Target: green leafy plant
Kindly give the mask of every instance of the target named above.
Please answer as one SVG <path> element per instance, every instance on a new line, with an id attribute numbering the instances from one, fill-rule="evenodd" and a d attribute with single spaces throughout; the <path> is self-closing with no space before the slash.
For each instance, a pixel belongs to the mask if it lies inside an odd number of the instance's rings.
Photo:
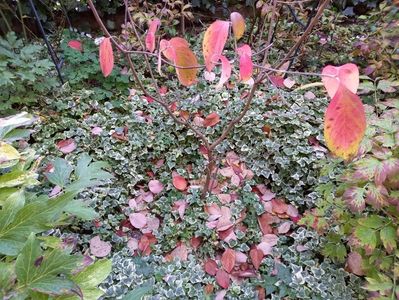
<path id="1" fill-rule="evenodd" d="M 9 32 L 6 36 L 0 38 L 0 72 L 2 75 L 0 79 L 0 96 L 1 100 L 0 109 L 0 115 L 4 115 L 17 108 L 22 106 L 40 102 L 41 97 L 51 92 L 59 85 L 57 77 L 53 74 L 55 70 L 54 65 L 48 58 L 48 54 L 43 45 L 35 44 L 24 45 L 22 40 L 17 38 L 15 32 Z"/>
<path id="2" fill-rule="evenodd" d="M 55 227 L 59 224 L 68 224 L 74 215 L 88 220 L 97 214 L 82 202 L 74 199 L 78 193 L 86 188 L 101 184 L 112 177 L 108 172 L 101 169 L 107 166 L 100 162 L 90 163 L 91 159 L 86 155 L 82 155 L 78 160 L 76 168 L 72 168 L 64 159 L 57 159 L 47 176 L 50 182 L 58 185 L 61 189 L 57 195 L 51 197 L 42 192 L 35 192 L 28 190 L 33 186 L 39 186 L 37 170 L 41 160 L 36 157 L 32 149 L 26 148 L 21 152 L 12 146 L 11 142 L 27 138 L 28 130 L 19 128 L 30 124 L 36 120 L 25 112 L 14 116 L 0 119 L 0 193 L 1 197 L 0 224 L 0 271 L 1 275 L 0 294 L 3 298 L 16 297 L 20 299 L 46 299 L 50 296 L 58 296 L 66 294 L 76 294 L 87 299 L 97 299 L 102 293 L 96 286 L 103 281 L 110 271 L 111 267 L 110 261 L 105 260 L 97 262 L 87 267 L 82 266 L 82 256 L 71 254 L 71 250 L 61 239 L 50 236 L 36 236 Z"/>
<path id="3" fill-rule="evenodd" d="M 324 199 L 315 211 L 311 212 L 301 221 L 325 233 L 326 237 L 326 242 L 323 253 L 327 256 L 341 262 L 346 261 L 346 266 L 349 271 L 360 276 L 365 276 L 366 282 L 365 289 L 373 293 L 381 299 L 389 299 L 397 297 L 398 289 L 395 283 L 398 277 L 398 263 L 397 238 L 399 213 L 397 207 L 399 196 L 399 102 L 394 100 L 379 103 L 379 108 L 383 111 L 381 115 L 372 114 L 370 118 L 370 124 L 364 141 L 359 151 L 357 159 L 345 167 L 334 183 L 330 181 L 319 186 L 319 192 L 324 195 Z M 325 172 L 332 174 L 336 164 L 332 164 L 325 167 Z"/>

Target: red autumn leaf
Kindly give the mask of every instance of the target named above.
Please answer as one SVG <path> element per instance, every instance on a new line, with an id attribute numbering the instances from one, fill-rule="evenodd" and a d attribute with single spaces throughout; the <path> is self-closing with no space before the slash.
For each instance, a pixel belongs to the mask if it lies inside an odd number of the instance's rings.
<path id="1" fill-rule="evenodd" d="M 322 69 L 322 75 L 331 75 L 336 76 L 335 78 L 323 76 L 322 81 L 330 97 L 333 98 L 336 92 L 338 91 L 340 84 L 344 85 L 347 89 L 353 93 L 356 93 L 359 86 L 359 72 L 358 67 L 354 64 L 350 63 L 337 67 L 329 65 Z"/>
<path id="2" fill-rule="evenodd" d="M 253 72 L 253 64 L 251 59 L 252 53 L 251 48 L 247 45 L 246 44 L 237 49 L 237 50 L 240 60 L 239 59 L 240 76 L 240 80 L 245 82 L 246 81 L 250 80 Z"/>
<path id="3" fill-rule="evenodd" d="M 190 243 L 194 250 L 198 249 L 202 242 L 202 237 L 193 237 L 190 239 Z"/>
<path id="4" fill-rule="evenodd" d="M 271 225 L 273 221 L 273 217 L 268 213 L 265 213 L 258 217 L 258 222 L 260 227 L 263 234 L 267 234 L 272 233 L 272 229 Z"/>
<path id="5" fill-rule="evenodd" d="M 206 127 L 212 127 L 219 123 L 220 122 L 220 118 L 218 114 L 215 112 L 214 112 L 210 114 L 204 119 L 203 126 Z"/>
<path id="6" fill-rule="evenodd" d="M 81 52 L 83 51 L 83 46 L 81 42 L 77 40 L 72 40 L 68 42 L 68 46 L 73 49 Z"/>
<path id="7" fill-rule="evenodd" d="M 75 150 L 77 146 L 74 140 L 72 139 L 64 139 L 66 140 L 62 140 L 58 142 L 57 141 L 56 147 L 57 145 L 58 150 L 65 154 L 71 153 L 71 152 Z"/>
<path id="8" fill-rule="evenodd" d="M 107 38 L 104 38 L 99 47 L 99 54 L 100 66 L 104 77 L 106 77 L 110 75 L 113 69 L 114 63 L 114 58 L 112 46 L 111 41 L 109 37 L 105 37 Z"/>
<path id="9" fill-rule="evenodd" d="M 324 134 L 327 146 L 332 153 L 346 160 L 357 153 L 362 139 L 365 133 L 366 127 L 366 120 L 365 111 L 362 102 L 358 96 L 350 91 L 345 86 L 341 84 L 327 108 L 324 119 Z"/>
<path id="10" fill-rule="evenodd" d="M 94 236 L 90 241 L 90 250 L 91 254 L 97 257 L 104 257 L 108 255 L 110 253 L 111 249 L 111 244 L 108 242 L 102 242 L 99 236 Z"/>
<path id="11" fill-rule="evenodd" d="M 354 274 L 359 276 L 363 276 L 364 275 L 364 271 L 362 265 L 362 258 L 360 254 L 356 252 L 350 252 L 348 256 L 346 262 L 346 270 Z"/>
<path id="12" fill-rule="evenodd" d="M 184 191 L 187 187 L 188 184 L 185 178 L 179 175 L 175 175 L 174 177 L 173 175 L 173 185 L 176 189 L 180 191 Z"/>
<path id="13" fill-rule="evenodd" d="M 287 212 L 288 206 L 282 199 L 272 199 L 271 201 L 273 212 L 277 214 L 285 214 Z"/>
<path id="14" fill-rule="evenodd" d="M 160 20 L 159 19 L 155 19 L 151 21 L 149 25 L 149 29 L 145 39 L 146 48 L 148 51 L 153 52 L 155 49 L 155 33 L 157 29 L 160 24 Z"/>
<path id="15" fill-rule="evenodd" d="M 225 21 L 217 20 L 210 25 L 206 31 L 204 37 L 202 47 L 203 45 L 203 54 L 207 71 L 211 72 L 218 60 L 224 48 L 225 44 L 227 40 L 229 29 L 229 22 Z"/>
<path id="16" fill-rule="evenodd" d="M 229 274 L 224 271 L 224 270 L 221 269 L 217 271 L 216 276 L 216 281 L 222 288 L 227 289 L 229 287 L 230 283 L 230 278 Z"/>
<path id="17" fill-rule="evenodd" d="M 254 248 L 250 250 L 250 255 L 252 262 L 252 263 L 257 270 L 258 270 L 261 263 L 264 257 L 264 254 L 262 250 L 255 248 Z"/>
<path id="18" fill-rule="evenodd" d="M 278 88 L 284 88 L 285 84 L 284 86 L 284 78 L 280 76 L 271 75 L 270 74 L 269 79 L 274 86 Z"/>
<path id="19" fill-rule="evenodd" d="M 209 259 L 205 262 L 204 269 L 206 273 L 212 276 L 215 276 L 217 272 L 218 268 L 216 262 L 214 260 L 210 259 Z"/>
<path id="20" fill-rule="evenodd" d="M 149 255 L 151 252 L 151 245 L 156 243 L 156 239 L 154 235 L 150 233 L 145 233 L 141 238 L 138 245 L 138 249 L 145 255 Z"/>
<path id="21" fill-rule="evenodd" d="M 226 249 L 223 254 L 221 259 L 221 263 L 224 269 L 229 273 L 233 270 L 235 264 L 236 258 L 236 254 L 234 250 L 230 249 Z"/>
<path id="22" fill-rule="evenodd" d="M 131 213 L 129 217 L 130 223 L 136 228 L 140 229 L 146 226 L 147 222 L 147 217 L 142 213 Z"/>
<path id="23" fill-rule="evenodd" d="M 222 55 L 221 54 L 219 58 L 222 63 L 222 70 L 220 79 L 218 84 L 216 85 L 216 89 L 218 89 L 222 88 L 225 82 L 227 82 L 231 75 L 231 71 L 232 71 L 231 65 L 229 61 L 225 56 Z"/>
<path id="24" fill-rule="evenodd" d="M 238 40 L 243 36 L 245 29 L 245 21 L 243 17 L 240 13 L 236 12 L 232 12 L 234 13 L 231 13 L 230 18 L 232 25 L 233 33 L 236 40 Z"/>

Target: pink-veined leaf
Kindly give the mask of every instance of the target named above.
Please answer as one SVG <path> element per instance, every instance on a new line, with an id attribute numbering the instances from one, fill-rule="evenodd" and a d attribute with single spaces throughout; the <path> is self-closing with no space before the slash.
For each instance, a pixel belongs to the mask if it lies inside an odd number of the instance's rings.
<path id="1" fill-rule="evenodd" d="M 90 241 L 90 250 L 91 254 L 97 257 L 104 257 L 108 255 L 110 253 L 111 249 L 111 244 L 108 242 L 101 241 L 100 237 L 98 236 L 94 236 Z"/>
<path id="2" fill-rule="evenodd" d="M 214 276 L 216 275 L 218 268 L 218 267 L 215 261 L 211 259 L 209 259 L 205 262 L 204 267 L 204 269 L 207 274 Z"/>
<path id="3" fill-rule="evenodd" d="M 254 266 L 256 270 L 258 270 L 261 263 L 265 255 L 264 255 L 263 251 L 257 248 L 254 248 L 250 250 L 250 255 L 252 263 Z"/>
<path id="4" fill-rule="evenodd" d="M 146 226 L 147 222 L 147 217 L 142 213 L 133 213 L 129 215 L 129 219 L 131 224 L 136 228 L 140 229 Z"/>
<path id="5" fill-rule="evenodd" d="M 66 140 L 62 140 L 58 142 L 57 141 L 56 147 L 57 145 L 58 150 L 65 154 L 71 153 L 73 151 L 77 148 L 76 141 L 75 143 L 74 139 L 64 139 Z"/>
<path id="6" fill-rule="evenodd" d="M 253 72 L 253 65 L 251 57 L 252 55 L 251 47 L 245 44 L 237 49 L 237 53 L 239 56 L 239 58 L 240 80 L 245 82 L 250 80 Z"/>
<path id="7" fill-rule="evenodd" d="M 230 18 L 232 25 L 233 33 L 236 40 L 238 40 L 243 36 L 245 29 L 245 21 L 243 17 L 240 13 L 236 12 L 232 12 L 234 13 L 231 13 Z"/>
<path id="8" fill-rule="evenodd" d="M 68 42 L 68 46 L 73 49 L 81 52 L 83 51 L 83 46 L 82 42 L 81 42 L 77 40 L 72 40 Z"/>
<path id="9" fill-rule="evenodd" d="M 105 37 L 102 41 L 99 47 L 99 56 L 100 66 L 104 77 L 106 77 L 110 75 L 113 69 L 114 63 L 114 58 L 112 46 L 111 41 L 109 37 Z"/>
<path id="10" fill-rule="evenodd" d="M 230 283 L 230 278 L 229 274 L 224 271 L 223 269 L 219 269 L 216 274 L 216 281 L 218 284 L 220 286 L 225 289 L 226 289 L 229 287 Z"/>
<path id="11" fill-rule="evenodd" d="M 324 119 L 324 135 L 328 148 L 333 154 L 346 160 L 357 153 L 362 139 L 365 133 L 366 127 L 366 122 L 365 111 L 362 102 L 358 96 L 350 91 L 345 86 L 341 84 L 327 108 Z"/>
<path id="12" fill-rule="evenodd" d="M 160 24 L 160 20 L 156 18 L 157 19 L 152 20 L 149 25 L 149 29 L 147 34 L 145 38 L 146 49 L 151 52 L 153 52 L 155 49 L 155 33 L 157 29 Z"/>
<path id="13" fill-rule="evenodd" d="M 205 62 L 206 70 L 209 72 L 211 72 L 218 60 L 224 48 L 225 44 L 227 40 L 229 29 L 229 22 L 225 21 L 217 20 L 210 25 L 206 31 L 204 36 L 203 43 L 203 54 Z"/>
<path id="14" fill-rule="evenodd" d="M 221 258 L 221 262 L 223 267 L 226 271 L 226 272 L 231 273 L 234 267 L 236 259 L 236 254 L 234 250 L 230 249 L 226 249 L 223 254 Z"/>
<path id="15" fill-rule="evenodd" d="M 156 194 L 160 193 L 163 189 L 164 187 L 162 183 L 160 181 L 156 180 L 151 180 L 148 185 L 149 189 L 152 193 Z"/>
<path id="16" fill-rule="evenodd" d="M 179 175 L 175 175 L 172 180 L 173 184 L 173 185 L 176 189 L 180 191 L 184 191 L 187 187 L 188 184 L 185 178 Z"/>
<path id="17" fill-rule="evenodd" d="M 359 72 L 358 67 L 354 64 L 350 63 L 337 67 L 329 65 L 323 68 L 322 73 L 324 75 L 330 75 L 335 76 L 335 78 L 324 76 L 322 77 L 322 81 L 330 97 L 333 98 L 335 94 L 338 90 L 340 84 L 344 85 L 348 90 L 355 94 L 356 94 L 357 90 L 359 86 Z"/>
<path id="18" fill-rule="evenodd" d="M 218 89 L 222 88 L 225 82 L 227 82 L 231 75 L 231 71 L 232 71 L 231 65 L 229 61 L 225 56 L 222 55 L 221 54 L 219 58 L 222 63 L 222 70 L 220 79 L 218 84 L 216 85 L 216 89 Z"/>

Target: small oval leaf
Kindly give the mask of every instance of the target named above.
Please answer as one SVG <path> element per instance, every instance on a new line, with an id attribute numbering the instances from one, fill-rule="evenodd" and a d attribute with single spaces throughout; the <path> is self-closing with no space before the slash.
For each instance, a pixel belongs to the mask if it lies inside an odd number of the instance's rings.
<path id="1" fill-rule="evenodd" d="M 232 23 L 232 27 L 234 36 L 236 40 L 239 40 L 243 35 L 245 31 L 245 21 L 243 17 L 240 13 L 236 12 L 232 12 L 230 16 L 230 19 Z"/>
<path id="2" fill-rule="evenodd" d="M 229 29 L 229 22 L 225 21 L 217 20 L 210 25 L 206 31 L 204 36 L 203 43 L 203 54 L 207 71 L 211 72 L 218 60 L 224 48 L 225 44 L 227 40 Z"/>
<path id="3" fill-rule="evenodd" d="M 112 46 L 111 41 L 109 37 L 105 37 L 107 38 L 104 38 L 99 47 L 99 54 L 100 66 L 103 74 L 105 78 L 106 77 L 110 75 L 113 69 L 114 63 L 114 59 Z"/>

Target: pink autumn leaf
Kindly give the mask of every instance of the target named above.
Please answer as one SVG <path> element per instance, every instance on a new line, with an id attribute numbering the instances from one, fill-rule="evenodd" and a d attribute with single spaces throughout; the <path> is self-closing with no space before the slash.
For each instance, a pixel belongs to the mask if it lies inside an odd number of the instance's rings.
<path id="1" fill-rule="evenodd" d="M 220 217 L 217 224 L 217 231 L 225 231 L 229 229 L 234 226 L 234 223 L 232 222 L 228 219 L 224 217 Z"/>
<path id="2" fill-rule="evenodd" d="M 155 19 L 151 21 L 149 25 L 149 29 L 145 39 L 146 48 L 148 51 L 153 52 L 155 49 L 155 33 L 157 29 L 160 24 L 160 20 L 159 19 Z"/>
<path id="3" fill-rule="evenodd" d="M 182 261 L 186 261 L 188 256 L 188 252 L 187 248 L 185 244 L 181 244 L 175 248 L 171 253 L 171 256 L 174 258 L 176 258 Z"/>
<path id="4" fill-rule="evenodd" d="M 299 216 L 299 212 L 298 212 L 297 208 L 290 204 L 290 205 L 287 206 L 287 210 L 286 212 L 287 214 L 290 218 L 294 218 Z"/>
<path id="5" fill-rule="evenodd" d="M 226 249 L 223 254 L 221 258 L 221 263 L 224 269 L 229 273 L 233 270 L 235 264 L 236 258 L 236 253 L 234 250 L 230 249 Z"/>
<path id="6" fill-rule="evenodd" d="M 257 248 L 254 248 L 250 250 L 250 255 L 252 263 L 254 266 L 256 270 L 258 270 L 265 255 L 263 251 Z"/>
<path id="7" fill-rule="evenodd" d="M 232 240 L 237 240 L 237 238 L 235 234 L 233 226 L 232 226 L 226 230 L 222 231 L 218 231 L 218 233 L 219 239 L 220 239 L 225 242 L 228 243 Z"/>
<path id="8" fill-rule="evenodd" d="M 213 72 L 204 71 L 204 79 L 211 82 L 215 80 L 216 76 L 217 75 Z"/>
<path id="9" fill-rule="evenodd" d="M 322 73 L 324 75 L 331 75 L 329 76 L 323 76 L 322 81 L 329 95 L 332 99 L 337 91 L 340 84 L 344 85 L 348 90 L 355 94 L 356 94 L 357 90 L 359 86 L 359 72 L 358 67 L 354 64 L 350 63 L 338 67 L 329 65 L 323 68 Z M 335 77 L 329 77 L 333 75 Z"/>
<path id="10" fill-rule="evenodd" d="M 253 67 L 252 58 L 251 60 L 252 53 L 251 48 L 247 45 L 245 44 L 237 49 L 237 52 L 239 56 L 240 79 L 240 80 L 245 82 L 250 80 L 253 72 Z"/>
<path id="11" fill-rule="evenodd" d="M 49 197 L 53 197 L 59 194 L 62 190 L 62 188 L 60 186 L 56 185 L 51 191 L 49 194 Z"/>
<path id="12" fill-rule="evenodd" d="M 230 167 L 224 167 L 226 168 L 219 169 L 219 172 L 222 176 L 227 177 L 231 177 L 236 174 L 235 173 L 234 170 Z"/>
<path id="13" fill-rule="evenodd" d="M 206 273 L 210 275 L 215 276 L 218 269 L 218 267 L 215 261 L 211 259 L 209 259 L 205 262 L 204 267 L 204 269 Z"/>
<path id="14" fill-rule="evenodd" d="M 160 220 L 156 217 L 150 217 L 148 218 L 147 219 L 147 228 L 152 232 L 158 230 L 158 229 L 160 225 Z"/>
<path id="15" fill-rule="evenodd" d="M 291 78 L 288 78 L 284 79 L 283 83 L 285 87 L 289 88 L 288 89 L 292 88 L 295 84 L 296 83 L 294 79 L 293 81 Z"/>
<path id="16" fill-rule="evenodd" d="M 100 67 L 104 76 L 105 77 L 109 76 L 112 72 L 114 65 L 114 57 L 112 45 L 111 40 L 108 36 L 102 40 L 102 41 L 99 46 L 99 57 Z"/>
<path id="17" fill-rule="evenodd" d="M 239 186 L 241 181 L 239 176 L 235 174 L 231 177 L 231 183 L 233 186 L 237 186 L 237 187 Z"/>
<path id="18" fill-rule="evenodd" d="M 235 254 L 236 259 L 236 263 L 239 264 L 246 263 L 248 258 L 247 255 L 242 252 L 238 251 L 235 251 L 236 255 Z"/>
<path id="19" fill-rule="evenodd" d="M 221 290 L 217 292 L 215 296 L 214 300 L 223 300 L 227 292 L 227 290 Z"/>
<path id="20" fill-rule="evenodd" d="M 179 175 L 175 175 L 172 180 L 173 184 L 173 185 L 177 190 L 182 191 L 186 190 L 188 184 L 185 178 Z"/>
<path id="21" fill-rule="evenodd" d="M 211 72 L 218 60 L 223 51 L 228 36 L 230 24 L 226 21 L 217 20 L 210 25 L 207 29 L 204 36 L 203 43 L 203 54 L 207 71 Z"/>
<path id="22" fill-rule="evenodd" d="M 230 278 L 229 274 L 224 271 L 224 270 L 221 269 L 217 271 L 216 276 L 216 281 L 218 284 L 220 286 L 225 289 L 227 289 L 229 287 L 230 283 Z"/>
<path id="23" fill-rule="evenodd" d="M 210 114 L 204 119 L 203 126 L 206 127 L 212 127 L 219 123 L 220 121 L 220 116 L 215 112 L 214 112 Z"/>
<path id="24" fill-rule="evenodd" d="M 91 254 L 97 257 L 104 257 L 108 255 L 110 253 L 111 249 L 111 244 L 108 242 L 102 242 L 99 236 L 94 236 L 90 241 L 90 250 Z"/>
<path id="25" fill-rule="evenodd" d="M 230 203 L 232 200 L 232 198 L 230 194 L 218 194 L 217 196 L 220 202 L 226 204 L 226 203 Z"/>
<path id="26" fill-rule="evenodd" d="M 81 52 L 83 51 L 83 46 L 81 42 L 77 40 L 72 40 L 68 42 L 68 46 L 73 49 Z"/>
<path id="27" fill-rule="evenodd" d="M 184 218 L 185 211 L 188 205 L 189 204 L 185 201 L 183 200 L 179 200 L 174 202 L 174 207 L 178 209 L 177 210 L 181 219 L 183 220 Z"/>
<path id="28" fill-rule="evenodd" d="M 101 127 L 96 127 L 98 126 L 94 127 L 93 127 L 91 131 L 92 134 L 97 136 L 101 134 L 103 130 Z"/>
<path id="29" fill-rule="evenodd" d="M 129 217 L 130 223 L 136 228 L 140 229 L 146 226 L 147 222 L 147 217 L 142 213 L 132 213 L 134 214 L 130 214 Z"/>
<path id="30" fill-rule="evenodd" d="M 215 203 L 211 203 L 213 204 L 208 205 L 206 208 L 207 213 L 211 215 L 218 215 L 219 218 L 221 215 L 221 210 L 217 204 Z"/>
<path id="31" fill-rule="evenodd" d="M 256 246 L 257 249 L 262 251 L 263 255 L 270 255 L 272 252 L 272 246 L 269 244 L 265 242 L 262 242 Z"/>
<path id="32" fill-rule="evenodd" d="M 278 236 L 274 234 L 266 234 L 262 237 L 261 241 L 266 243 L 272 246 L 278 245 L 277 244 L 278 240 Z"/>
<path id="33" fill-rule="evenodd" d="M 229 61 L 225 56 L 221 55 L 220 56 L 219 58 L 222 64 L 222 68 L 221 75 L 219 82 L 216 86 L 216 88 L 217 90 L 222 88 L 224 84 L 225 83 L 227 82 L 231 75 L 232 69 L 231 65 Z"/>
<path id="34" fill-rule="evenodd" d="M 59 151 L 60 150 L 62 153 L 66 154 L 70 153 L 76 149 L 78 147 L 73 139 L 65 139 L 65 140 L 58 141 L 56 145 Z"/>
<path id="35" fill-rule="evenodd" d="M 148 186 L 150 191 L 155 194 L 159 194 L 163 190 L 164 186 L 163 185 L 160 181 L 156 180 L 150 180 Z"/>
<path id="36" fill-rule="evenodd" d="M 139 240 L 134 238 L 130 238 L 128 241 L 127 245 L 132 254 L 137 250 L 138 250 L 138 246 Z"/>
<path id="37" fill-rule="evenodd" d="M 363 260 L 361 255 L 359 253 L 355 252 L 352 252 L 348 255 L 346 263 L 347 271 L 359 276 L 363 276 L 364 274 L 364 270 L 362 264 Z"/>
<path id="38" fill-rule="evenodd" d="M 284 222 L 278 226 L 277 230 L 279 234 L 284 234 L 288 232 L 290 230 L 291 224 L 290 222 Z"/>
<path id="39" fill-rule="evenodd" d="M 154 197 L 152 192 L 148 191 L 149 192 L 145 192 L 142 194 L 142 198 L 145 202 L 149 203 L 153 201 Z"/>
<path id="40" fill-rule="evenodd" d="M 206 227 L 210 229 L 212 229 L 216 228 L 217 224 L 218 224 L 218 220 L 214 220 L 216 221 L 207 221 L 206 223 Z"/>

